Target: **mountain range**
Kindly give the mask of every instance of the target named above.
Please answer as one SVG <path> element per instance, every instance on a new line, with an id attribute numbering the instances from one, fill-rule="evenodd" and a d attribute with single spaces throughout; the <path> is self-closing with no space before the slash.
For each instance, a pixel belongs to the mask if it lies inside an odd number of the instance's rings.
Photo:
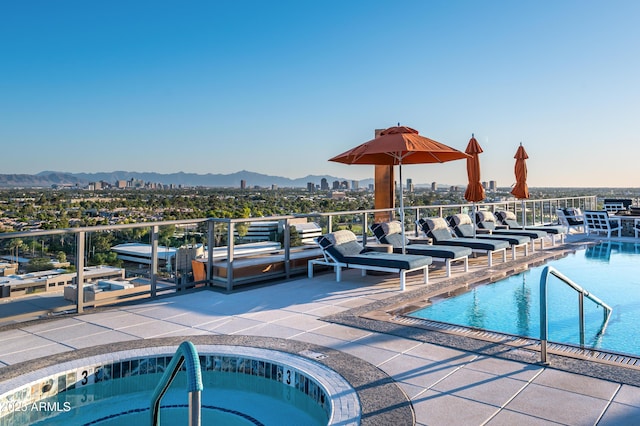
<path id="1" fill-rule="evenodd" d="M 273 185 L 280 187 L 306 187 L 308 182 L 319 185 L 322 179 L 326 178 L 330 186 L 337 180 L 341 182 L 346 180 L 351 183 L 350 179 L 325 175 L 310 175 L 300 178 L 294 179 L 278 176 L 267 175 L 244 170 L 229 174 L 207 174 L 185 173 L 184 172 L 165 174 L 153 172 L 134 172 L 122 171 L 87 173 L 72 173 L 49 171 L 44 171 L 34 175 L 28 174 L 0 174 L 0 187 L 8 188 L 23 187 L 46 187 L 68 185 L 83 187 L 92 182 L 104 181 L 113 184 L 119 180 L 141 180 L 145 182 L 158 183 L 166 185 L 179 185 L 191 187 L 239 187 L 242 180 L 246 181 L 247 186 L 271 187 Z M 366 187 L 374 182 L 372 178 L 359 181 L 360 187 Z"/>

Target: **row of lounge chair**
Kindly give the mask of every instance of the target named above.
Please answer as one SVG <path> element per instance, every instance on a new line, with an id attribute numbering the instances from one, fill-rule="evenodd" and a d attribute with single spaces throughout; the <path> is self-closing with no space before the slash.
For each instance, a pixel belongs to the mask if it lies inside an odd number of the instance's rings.
<path id="1" fill-rule="evenodd" d="M 445 262 L 446 275 L 451 276 L 451 262 L 462 262 L 466 273 L 468 269 L 468 258 L 473 253 L 487 254 L 488 266 L 492 266 L 494 255 L 502 255 L 502 261 L 506 262 L 506 252 L 510 247 L 514 261 L 518 249 L 523 250 L 526 257 L 530 244 L 533 251 L 535 241 L 540 241 L 540 248 L 545 248 L 542 240 L 549 235 L 563 235 L 567 229 L 561 226 L 550 226 L 545 229 L 537 227 L 510 229 L 510 225 L 518 226 L 516 218 L 507 212 L 501 215 L 507 223 L 497 224 L 495 217 L 487 212 L 478 212 L 476 227 L 469 215 L 459 214 L 444 218 L 437 217 L 421 219 L 416 222 L 422 232 L 428 240 L 405 238 L 400 222 L 390 222 L 371 225 L 371 230 L 378 241 L 392 248 L 393 253 L 383 253 L 369 249 L 359 243 L 354 233 L 346 230 L 333 232 L 318 238 L 317 242 L 323 250 L 324 258 L 308 261 L 308 276 L 313 278 L 314 266 L 319 264 L 331 266 L 335 269 L 337 282 L 341 280 L 341 269 L 345 267 L 350 268 L 361 269 L 363 275 L 369 270 L 400 273 L 400 287 L 403 291 L 406 286 L 406 274 L 413 271 L 423 270 L 425 284 L 428 282 L 428 267 L 435 261 Z"/>

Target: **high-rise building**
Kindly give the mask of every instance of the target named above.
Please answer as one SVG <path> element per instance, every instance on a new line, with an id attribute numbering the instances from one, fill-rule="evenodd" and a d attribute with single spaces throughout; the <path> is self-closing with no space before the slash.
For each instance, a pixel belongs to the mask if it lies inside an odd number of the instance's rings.
<path id="1" fill-rule="evenodd" d="M 495 180 L 491 180 L 490 182 L 489 180 L 489 189 L 492 191 L 496 191 L 497 189 L 497 182 Z"/>
<path id="2" fill-rule="evenodd" d="M 247 183 L 245 179 L 241 180 L 240 184 L 240 188 L 242 189 L 246 189 L 246 187 Z"/>
<path id="3" fill-rule="evenodd" d="M 340 182 L 337 180 L 333 182 L 332 187 L 333 190 L 337 190 L 340 189 Z"/>
<path id="4" fill-rule="evenodd" d="M 359 188 L 359 181 L 355 180 L 352 180 L 351 182 L 351 186 L 352 190 L 358 190 Z"/>
<path id="5" fill-rule="evenodd" d="M 307 191 L 310 192 L 315 192 L 316 187 L 314 183 L 312 182 L 307 182 Z"/>
<path id="6" fill-rule="evenodd" d="M 341 188 L 346 189 L 350 189 L 350 185 L 348 181 L 347 182 L 346 180 L 341 182 Z"/>
<path id="7" fill-rule="evenodd" d="M 322 178 L 321 180 L 320 189 L 323 190 L 329 190 L 329 186 L 328 182 L 326 178 Z"/>
<path id="8" fill-rule="evenodd" d="M 437 184 L 436 182 L 432 182 L 431 185 L 431 190 L 435 192 L 436 190 L 437 192 Z"/>
<path id="9" fill-rule="evenodd" d="M 411 193 L 414 192 L 414 186 L 411 178 L 407 178 L 406 183 L 406 185 L 407 191 Z"/>

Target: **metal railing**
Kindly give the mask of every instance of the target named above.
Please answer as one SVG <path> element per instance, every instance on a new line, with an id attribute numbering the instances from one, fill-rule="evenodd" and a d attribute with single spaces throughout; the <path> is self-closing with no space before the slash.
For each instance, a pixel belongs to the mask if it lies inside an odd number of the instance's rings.
<path id="1" fill-rule="evenodd" d="M 18 296 L 5 305 L 0 320 L 9 322 L 53 315 L 63 312 L 81 312 L 88 307 L 120 303 L 128 299 L 109 296 L 103 293 L 100 302 L 85 300 L 83 283 L 91 279 L 85 270 L 95 246 L 91 236 L 101 232 L 114 233 L 136 232 L 145 235 L 144 242 L 150 244 L 150 261 L 143 271 L 126 270 L 128 277 L 142 273 L 141 277 L 148 285 L 148 289 L 135 293 L 135 297 L 152 297 L 201 285 L 222 287 L 227 291 L 231 291 L 238 285 L 275 279 L 288 279 L 295 273 L 305 274 L 307 270 L 306 259 L 314 256 L 321 257 L 320 251 L 314 246 L 293 246 L 290 231 L 295 220 L 304 219 L 318 223 L 324 233 L 342 229 L 350 229 L 360 236 L 365 244 L 370 235 L 369 224 L 380 220 L 398 220 L 398 209 L 390 208 L 332 212 L 298 214 L 264 217 L 238 218 L 204 218 L 72 228 L 4 233 L 0 233 L 0 242 L 4 240 L 20 239 L 37 241 L 47 239 L 64 239 L 67 246 L 71 240 L 74 245 L 73 259 L 76 272 L 74 283 L 77 287 L 77 296 L 74 302 L 68 302 L 62 298 L 53 307 L 41 308 L 37 305 L 22 303 L 24 298 Z M 162 253 L 159 247 L 161 231 L 165 226 L 185 227 L 196 226 L 203 235 L 207 247 L 205 279 L 195 282 L 170 282 L 171 275 L 162 272 L 159 257 Z M 537 224 L 557 221 L 556 209 L 563 207 L 578 207 L 584 209 L 597 208 L 597 196 L 583 196 L 546 199 L 522 200 L 509 200 L 476 204 L 476 208 L 490 211 L 507 210 L 524 216 L 523 224 Z M 253 222 L 278 221 L 280 232 L 276 238 L 281 245 L 279 249 L 242 258 L 236 252 L 241 238 L 236 231 L 245 229 Z M 464 203 L 405 207 L 405 227 L 418 235 L 420 231 L 415 224 L 416 218 L 432 216 L 443 216 L 471 211 L 471 204 Z M 255 263 L 265 263 L 269 267 L 261 268 L 253 275 L 242 271 L 249 260 Z M 225 250 L 225 255 L 214 259 L 213 249 Z M 5 309 L 15 302 L 15 309 Z M 0 277 L 0 290 L 4 291 L 2 284 Z"/>
<path id="2" fill-rule="evenodd" d="M 179 346 L 166 369 L 152 396 L 150 407 L 151 426 L 160 426 L 160 407 L 161 401 L 177 374 L 186 362 L 186 368 L 187 388 L 189 404 L 188 413 L 188 426 L 201 426 L 201 393 L 203 389 L 200 361 L 196 348 L 191 342 L 185 341 Z"/>
<path id="3" fill-rule="evenodd" d="M 580 346 L 584 349 L 585 332 L 584 309 L 584 299 L 585 297 L 591 300 L 597 305 L 604 309 L 604 317 L 603 322 L 600 328 L 599 334 L 603 334 L 605 331 L 612 312 L 612 308 L 597 297 L 577 284 L 554 268 L 550 266 L 546 266 L 543 270 L 540 282 L 540 329 L 541 351 L 541 363 L 546 364 L 547 360 L 548 321 L 547 296 L 548 276 L 552 275 L 556 277 L 566 284 L 578 293 L 579 326 L 580 328 Z"/>

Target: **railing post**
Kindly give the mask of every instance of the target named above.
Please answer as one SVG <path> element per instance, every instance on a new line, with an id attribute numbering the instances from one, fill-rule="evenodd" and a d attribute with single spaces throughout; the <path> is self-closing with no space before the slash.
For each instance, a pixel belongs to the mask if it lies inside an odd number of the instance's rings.
<path id="1" fill-rule="evenodd" d="M 368 223 L 368 218 L 366 213 L 362 213 L 362 221 L 361 219 L 362 227 L 362 242 L 363 246 L 366 246 L 367 241 L 368 237 L 367 235 Z"/>
<path id="2" fill-rule="evenodd" d="M 543 364 L 548 364 L 547 357 L 548 322 L 547 313 L 547 281 L 549 273 L 548 266 L 543 269 L 540 284 L 540 330 L 541 352 L 541 358 L 540 362 Z"/>
<path id="3" fill-rule="evenodd" d="M 151 227 L 151 254 L 150 277 L 150 293 L 151 297 L 155 297 L 157 292 L 157 284 L 158 258 L 158 239 L 159 227 L 156 225 Z M 166 259 L 165 262 L 170 262 L 170 259 Z"/>
<path id="4" fill-rule="evenodd" d="M 579 319 L 580 342 L 580 346 L 583 350 L 585 342 L 585 331 L 584 308 L 584 294 L 581 292 L 578 293 Z"/>
<path id="5" fill-rule="evenodd" d="M 283 240 L 284 244 L 284 261 L 285 275 L 288 280 L 290 277 L 290 248 L 291 244 L 290 227 L 289 220 L 287 217 L 284 221 L 284 236 Z"/>
<path id="6" fill-rule="evenodd" d="M 207 265 L 206 276 L 207 282 L 209 286 L 213 286 L 213 253 L 215 245 L 215 223 L 213 220 L 209 220 L 208 225 L 208 233 L 207 242 L 208 246 L 207 255 Z"/>
<path id="7" fill-rule="evenodd" d="M 329 215 L 328 217 L 327 232 L 329 233 L 333 232 L 332 229 L 332 215 Z"/>
<path id="8" fill-rule="evenodd" d="M 160 381 L 153 392 L 150 404 L 150 418 L 152 426 L 160 426 L 160 413 L 161 401 L 166 392 L 180 370 L 182 365 L 186 363 L 186 369 L 187 388 L 189 404 L 188 417 L 188 425 L 193 426 L 201 426 L 201 394 L 203 387 L 200 360 L 195 346 L 190 341 L 184 341 L 177 349 L 169 364 L 166 368 Z"/>
<path id="9" fill-rule="evenodd" d="M 82 314 L 84 306 L 84 277 L 85 255 L 85 231 L 79 231 L 76 235 L 76 278 L 77 290 L 76 294 L 77 304 L 77 312 Z"/>
<path id="10" fill-rule="evenodd" d="M 226 290 L 230 292 L 233 288 L 233 281 L 234 247 L 234 224 L 231 220 L 228 223 L 228 230 L 227 253 L 227 281 Z"/>

